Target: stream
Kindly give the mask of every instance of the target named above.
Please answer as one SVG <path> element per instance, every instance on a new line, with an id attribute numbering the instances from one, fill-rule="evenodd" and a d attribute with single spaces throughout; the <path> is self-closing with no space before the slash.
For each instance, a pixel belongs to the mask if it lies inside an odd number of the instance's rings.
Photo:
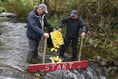
<path id="1" fill-rule="evenodd" d="M 7 19 L 1 18 L 0 21 L 0 79 L 36 79 L 36 76 L 35 76 L 31 73 L 27 71 L 27 68 L 29 64 L 27 61 L 28 41 L 26 36 L 27 24 L 22 22 L 17 22 L 17 20 L 13 20 L 8 18 Z M 82 59 L 88 59 L 90 61 L 88 67 L 89 68 L 83 69 L 67 70 L 59 71 L 44 73 L 39 72 L 40 76 L 44 79 L 118 79 L 117 72 L 116 73 L 116 74 L 109 76 L 109 72 L 111 72 L 111 67 L 100 66 L 94 59 L 90 59 L 83 56 Z M 43 47 L 44 43 L 43 39 L 42 39 L 39 45 L 39 56 L 42 60 L 43 51 Z M 57 55 L 58 54 L 53 54 L 48 51 L 50 49 L 48 48 L 47 47 L 46 62 L 50 62 L 49 57 Z M 93 50 L 85 47 L 83 52 L 85 55 L 89 55 L 84 53 L 86 52 L 89 53 Z M 95 53 L 97 53 L 94 50 L 92 51 Z M 67 54 L 67 56 L 69 55 L 71 54 Z"/>

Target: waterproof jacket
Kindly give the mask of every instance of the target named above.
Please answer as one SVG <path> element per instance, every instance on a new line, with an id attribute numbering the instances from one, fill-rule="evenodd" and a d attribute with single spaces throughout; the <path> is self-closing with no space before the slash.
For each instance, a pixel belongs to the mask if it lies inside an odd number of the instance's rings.
<path id="1" fill-rule="evenodd" d="M 28 23 L 27 27 L 28 25 L 27 32 L 27 36 L 30 40 L 39 41 L 41 39 L 41 35 L 42 37 L 44 33 L 43 28 L 40 22 L 40 18 L 41 20 L 40 16 L 41 17 L 44 15 L 39 16 L 37 12 L 37 9 L 35 9 L 29 13 L 28 18 Z M 46 26 L 51 32 L 53 29 L 53 28 L 48 22 L 46 18 L 46 16 L 44 16 L 44 26 Z"/>
<path id="2" fill-rule="evenodd" d="M 62 25 L 66 23 L 67 25 L 66 36 L 72 38 L 77 38 L 78 37 L 79 29 L 82 28 L 82 32 L 86 32 L 86 26 L 83 20 L 79 17 L 76 18 L 78 19 L 73 19 L 71 18 L 73 17 L 69 16 L 63 19 L 59 22 L 59 27 L 62 28 Z"/>

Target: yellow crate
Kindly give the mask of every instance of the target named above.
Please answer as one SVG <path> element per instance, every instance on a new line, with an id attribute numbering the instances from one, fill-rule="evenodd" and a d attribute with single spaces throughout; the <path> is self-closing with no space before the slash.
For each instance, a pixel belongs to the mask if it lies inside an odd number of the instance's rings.
<path id="1" fill-rule="evenodd" d="M 59 46 L 63 44 L 64 44 L 63 37 L 62 38 L 62 33 L 58 31 L 55 31 L 50 33 L 53 45 L 55 46 L 53 47 Z"/>

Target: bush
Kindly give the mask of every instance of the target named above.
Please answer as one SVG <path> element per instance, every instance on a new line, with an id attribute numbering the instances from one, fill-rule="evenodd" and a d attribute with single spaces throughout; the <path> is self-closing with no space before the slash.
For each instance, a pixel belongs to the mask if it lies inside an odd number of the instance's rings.
<path id="1" fill-rule="evenodd" d="M 30 0 L 8 0 L 7 2 L 3 2 L 2 4 L 3 8 L 4 6 L 5 8 L 8 12 L 13 12 L 14 13 L 19 17 L 27 17 L 28 13 L 33 9 L 33 7 L 30 2 Z"/>

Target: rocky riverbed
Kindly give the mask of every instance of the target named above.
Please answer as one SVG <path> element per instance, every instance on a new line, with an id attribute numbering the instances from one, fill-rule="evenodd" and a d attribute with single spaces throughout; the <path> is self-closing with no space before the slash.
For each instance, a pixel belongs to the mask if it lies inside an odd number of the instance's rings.
<path id="1" fill-rule="evenodd" d="M 116 79 L 118 78 L 115 74 L 117 71 L 117 67 L 115 66 L 107 66 L 109 60 L 107 59 L 101 58 L 101 56 L 94 56 L 97 52 L 93 50 L 89 49 L 91 48 L 84 47 L 82 55 L 82 60 L 85 59 L 89 60 L 89 63 L 88 68 L 84 69 L 69 70 L 65 71 L 60 71 L 44 73 L 33 73 L 33 74 L 28 72 L 27 69 L 29 64 L 27 61 L 28 42 L 26 35 L 26 29 L 27 31 L 26 25 L 28 24 L 24 23 L 20 23 L 11 19 L 7 19 L 7 21 L 3 19 L 0 23 L 0 78 L 3 79 L 35 79 L 35 78 L 40 76 L 44 79 L 107 79 L 107 76 L 108 78 L 108 79 L 112 79 L 112 78 Z M 43 45 L 44 43 L 43 38 L 41 42 L 40 41 L 39 51 L 39 55 L 40 59 L 42 59 L 43 51 Z M 54 56 L 59 54 L 54 54 L 49 52 L 47 48 L 46 57 L 46 62 L 50 62 L 49 57 Z M 70 53 L 66 55 L 67 56 L 71 55 L 70 54 Z M 115 77 L 108 77 L 109 76 L 110 76 L 111 75 Z M 114 72 L 113 69 L 116 69 Z M 41 64 L 41 61 L 40 62 Z"/>

